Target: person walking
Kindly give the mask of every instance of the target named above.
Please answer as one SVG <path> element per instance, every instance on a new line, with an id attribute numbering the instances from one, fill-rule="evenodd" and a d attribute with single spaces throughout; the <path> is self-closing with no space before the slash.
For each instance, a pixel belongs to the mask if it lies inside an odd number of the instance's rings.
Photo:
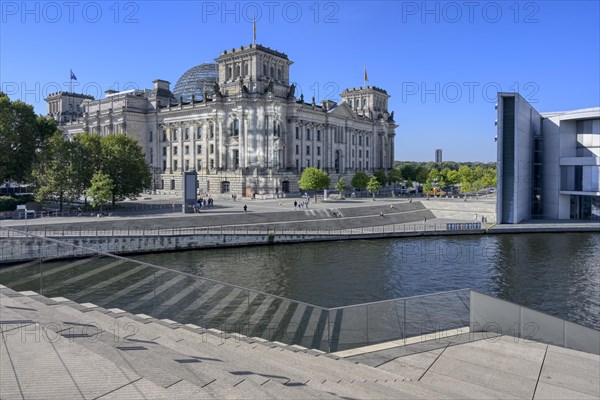
<path id="1" fill-rule="evenodd" d="M 292 204 L 294 204 L 294 208 L 297 209 L 298 202 L 297 201 L 293 201 L 295 202 Z"/>
<path id="2" fill-rule="evenodd" d="M 247 212 L 247 206 L 248 205 L 244 204 L 243 208 L 245 215 Z"/>

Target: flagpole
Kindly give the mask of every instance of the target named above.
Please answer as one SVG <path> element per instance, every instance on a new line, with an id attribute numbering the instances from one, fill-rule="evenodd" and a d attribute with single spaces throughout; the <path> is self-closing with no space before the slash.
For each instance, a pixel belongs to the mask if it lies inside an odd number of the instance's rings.
<path id="1" fill-rule="evenodd" d="M 256 14 L 254 14 L 253 21 L 253 44 L 256 45 Z"/>

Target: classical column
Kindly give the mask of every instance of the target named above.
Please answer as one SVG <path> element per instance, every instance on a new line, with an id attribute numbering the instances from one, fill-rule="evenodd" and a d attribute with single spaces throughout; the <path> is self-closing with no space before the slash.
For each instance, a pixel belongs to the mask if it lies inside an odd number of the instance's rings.
<path id="1" fill-rule="evenodd" d="M 219 117 L 218 120 L 218 139 L 217 141 L 218 145 L 216 146 L 217 150 L 217 167 L 220 169 L 225 169 L 227 166 L 226 159 L 224 142 L 225 138 L 224 125 L 224 119 Z"/>
<path id="2" fill-rule="evenodd" d="M 245 168 L 247 165 L 247 144 L 246 146 L 247 140 L 247 113 L 242 111 L 239 118 L 240 124 L 240 131 L 238 151 L 239 153 L 239 164 L 241 168 Z"/>

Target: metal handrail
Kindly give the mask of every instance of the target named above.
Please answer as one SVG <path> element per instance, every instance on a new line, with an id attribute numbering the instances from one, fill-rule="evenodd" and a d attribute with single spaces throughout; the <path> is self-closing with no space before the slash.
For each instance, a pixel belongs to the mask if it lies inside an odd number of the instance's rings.
<path id="1" fill-rule="evenodd" d="M 398 298 L 383 300 L 365 303 L 356 304 L 338 307 L 328 308 L 329 311 L 333 311 L 337 310 L 358 307 L 362 307 L 389 302 L 394 302 L 402 300 L 406 300 L 424 297 L 428 297 L 440 295 L 461 292 L 468 291 L 472 290 L 469 288 L 465 288 L 463 289 L 459 289 L 432 293 Z"/>

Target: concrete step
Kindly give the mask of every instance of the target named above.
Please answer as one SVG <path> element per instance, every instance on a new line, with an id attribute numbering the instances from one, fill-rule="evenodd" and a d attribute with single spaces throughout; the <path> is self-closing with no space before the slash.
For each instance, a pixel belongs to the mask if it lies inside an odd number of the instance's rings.
<path id="1" fill-rule="evenodd" d="M 122 321 L 123 326 L 137 322 L 123 317 L 115 319 L 109 314 L 93 311 L 83 313 L 65 304 L 49 306 L 36 302 L 32 296 L 21 301 L 28 307 L 35 307 L 58 321 L 64 316 L 73 320 L 79 319 L 80 324 L 91 321 L 106 332 L 111 331 L 116 337 L 104 341 L 100 334 L 93 336 L 99 339 L 93 343 L 80 342 L 76 334 L 72 334 L 72 340 L 120 365 L 120 357 L 140 374 L 163 387 L 167 387 L 178 382 L 177 377 L 182 377 L 218 397 L 242 397 L 239 391 L 256 398 L 289 398 L 295 396 L 299 398 L 321 398 L 325 395 L 297 382 L 289 386 L 280 384 L 274 385 L 266 385 L 270 382 L 276 382 L 273 374 L 242 374 L 238 376 L 227 369 L 235 364 L 235 357 L 226 365 L 222 367 L 203 357 L 189 355 L 189 348 L 179 346 L 179 351 L 165 351 L 165 347 L 148 337 L 144 337 L 139 333 L 132 337 L 125 335 L 133 333 L 128 329 L 118 330 L 112 320 Z M 147 366 L 140 365 L 141 362 L 162 366 L 158 372 Z M 170 371 L 159 378 L 155 375 L 162 370 Z M 134 351 L 137 357 L 129 357 L 129 351 Z M 182 364 L 185 368 L 176 366 L 172 360 Z M 114 350 L 111 345 L 113 340 L 118 342 Z M 34 313 L 33 311 L 22 310 L 23 314 Z M 143 354 L 144 349 L 150 349 L 151 353 Z M 255 359 L 250 362 L 255 366 Z"/>
<path id="2" fill-rule="evenodd" d="M 106 323 L 95 319 L 95 315 L 89 315 L 63 305 L 49 306 L 37 301 L 32 297 L 20 298 L 19 302 L 31 308 L 28 310 L 18 310 L 19 314 L 26 318 L 36 319 L 45 326 L 54 334 L 58 333 L 81 346 L 105 358 L 120 367 L 130 368 L 138 374 L 163 387 L 167 387 L 183 379 L 187 380 L 200 387 L 205 389 L 207 393 L 217 396 L 236 397 L 252 396 L 257 397 L 269 397 L 267 392 L 244 380 L 223 374 L 219 375 L 195 359 L 174 351 L 149 340 L 139 341 L 128 340 L 122 332 L 131 333 L 130 329 L 119 328 L 119 323 L 108 330 L 92 335 L 75 331 L 70 327 L 77 326 L 84 326 L 89 327 L 106 326 Z"/>

